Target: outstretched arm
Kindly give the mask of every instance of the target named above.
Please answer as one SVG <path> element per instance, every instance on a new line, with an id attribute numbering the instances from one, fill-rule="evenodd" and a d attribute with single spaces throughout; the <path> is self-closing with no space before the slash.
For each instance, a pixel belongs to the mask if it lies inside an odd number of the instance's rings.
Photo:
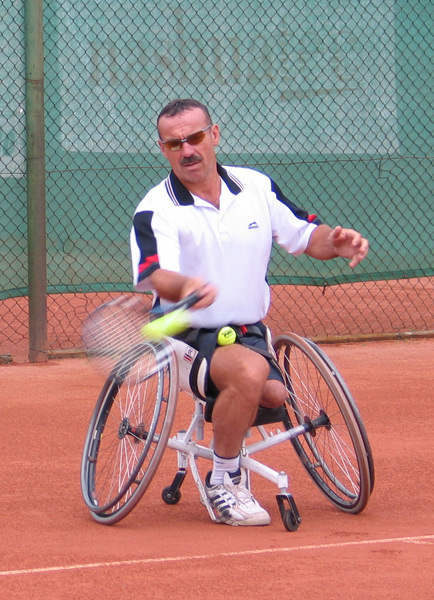
<path id="1" fill-rule="evenodd" d="M 326 225 L 321 224 L 313 232 L 310 238 L 309 243 L 305 251 L 307 255 L 320 260 L 327 260 L 338 257 L 350 259 L 349 267 L 354 268 L 367 256 L 369 248 L 369 242 L 358 232 L 351 229 L 346 229 L 339 226 L 333 229 Z"/>

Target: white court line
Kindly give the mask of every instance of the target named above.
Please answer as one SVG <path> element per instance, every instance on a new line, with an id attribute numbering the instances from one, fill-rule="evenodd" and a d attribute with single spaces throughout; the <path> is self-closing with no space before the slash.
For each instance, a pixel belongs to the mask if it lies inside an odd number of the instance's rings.
<path id="1" fill-rule="evenodd" d="M 4 571 L 0 571 L 0 576 L 6 576 L 60 572 L 71 571 L 75 570 L 121 566 L 129 566 L 160 563 L 204 560 L 228 557 L 240 557 L 254 555 L 291 552 L 296 552 L 312 550 L 332 549 L 353 546 L 372 545 L 393 543 L 400 542 L 416 544 L 420 544 L 424 542 L 434 541 L 434 534 L 412 537 L 390 538 L 325 544 L 311 545 L 295 547 L 275 548 L 229 552 L 225 552 L 214 554 L 168 557 L 140 559 L 69 565 L 35 568 Z"/>

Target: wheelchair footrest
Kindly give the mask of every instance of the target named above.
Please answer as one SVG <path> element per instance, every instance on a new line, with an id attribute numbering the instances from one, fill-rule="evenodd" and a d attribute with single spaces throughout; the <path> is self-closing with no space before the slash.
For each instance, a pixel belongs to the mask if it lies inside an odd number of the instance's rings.
<path id="1" fill-rule="evenodd" d="M 301 522 L 301 517 L 298 510 L 294 499 L 292 495 L 287 493 L 276 494 L 276 498 L 283 523 L 285 527 L 288 531 L 293 531 L 297 530 Z"/>

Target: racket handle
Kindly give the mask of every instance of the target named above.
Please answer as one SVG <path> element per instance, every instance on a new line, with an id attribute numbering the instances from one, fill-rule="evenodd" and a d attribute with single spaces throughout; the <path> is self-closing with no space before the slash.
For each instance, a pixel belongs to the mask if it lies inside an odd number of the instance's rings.
<path id="1" fill-rule="evenodd" d="M 201 295 L 197 292 L 193 292 L 175 304 L 170 308 L 170 312 L 181 308 L 183 309 L 187 309 L 193 306 L 201 299 Z"/>
<path id="2" fill-rule="evenodd" d="M 193 306 L 201 299 L 201 295 L 197 292 L 193 292 L 168 308 L 164 310 L 159 306 L 151 309 L 150 313 L 156 317 L 160 317 L 175 311 L 181 309 L 185 310 Z"/>
<path id="3" fill-rule="evenodd" d="M 196 292 L 193 292 L 181 300 L 164 310 L 161 309 L 161 307 L 153 308 L 150 312 L 154 315 L 158 317 L 162 316 L 181 309 L 187 309 L 191 307 L 197 303 L 201 299 L 201 295 Z"/>

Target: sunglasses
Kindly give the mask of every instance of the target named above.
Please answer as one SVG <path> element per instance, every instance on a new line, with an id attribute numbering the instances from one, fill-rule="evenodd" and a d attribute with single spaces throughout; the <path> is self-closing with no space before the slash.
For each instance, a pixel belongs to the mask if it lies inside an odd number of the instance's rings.
<path id="1" fill-rule="evenodd" d="M 160 140 L 161 143 L 166 146 L 166 148 L 172 151 L 179 151 L 184 143 L 188 143 L 190 145 L 196 145 L 200 144 L 203 140 L 205 136 L 205 132 L 213 126 L 210 123 L 208 126 L 201 130 L 190 135 L 183 139 L 176 139 L 164 141 Z"/>

